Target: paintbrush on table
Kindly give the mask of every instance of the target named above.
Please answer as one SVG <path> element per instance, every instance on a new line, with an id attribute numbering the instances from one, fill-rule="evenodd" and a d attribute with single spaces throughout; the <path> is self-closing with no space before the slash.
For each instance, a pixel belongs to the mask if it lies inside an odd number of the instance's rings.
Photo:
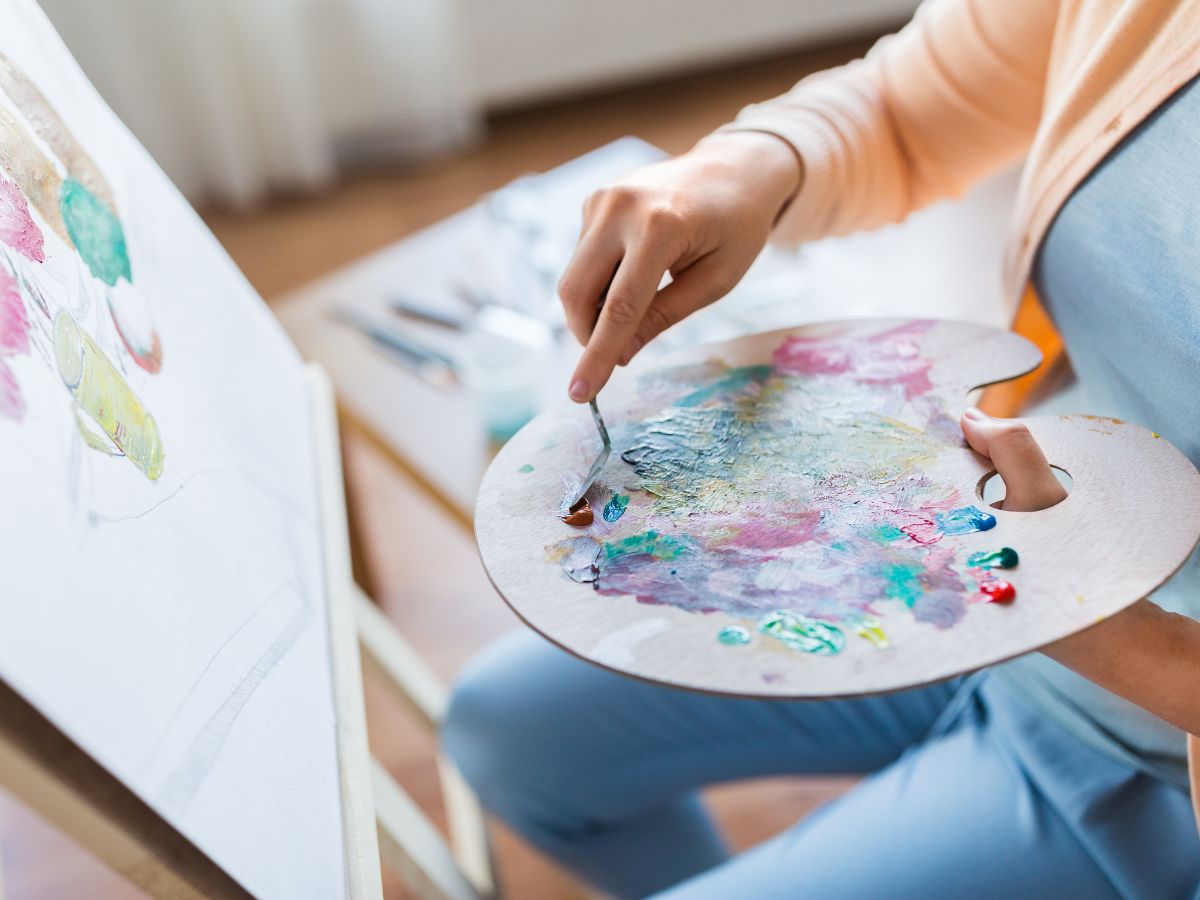
<path id="1" fill-rule="evenodd" d="M 453 331 L 461 332 L 466 330 L 470 321 L 469 315 L 464 312 L 449 310 L 407 297 L 398 297 L 391 302 L 391 310 L 400 316 Z"/>
<path id="2" fill-rule="evenodd" d="M 456 386 L 458 382 L 454 361 L 447 355 L 379 323 L 359 311 L 345 307 L 336 307 L 329 311 L 329 316 L 338 322 L 359 332 L 369 339 L 372 347 L 394 362 L 433 386 L 444 388 Z"/>

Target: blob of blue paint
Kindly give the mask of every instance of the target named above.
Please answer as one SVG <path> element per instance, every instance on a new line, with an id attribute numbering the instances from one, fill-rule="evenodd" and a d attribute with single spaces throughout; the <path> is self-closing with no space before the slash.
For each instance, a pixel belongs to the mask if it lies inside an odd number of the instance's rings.
<path id="1" fill-rule="evenodd" d="M 615 522 L 620 519 L 625 512 L 630 500 L 629 496 L 614 493 L 604 507 L 602 513 L 603 519 L 607 522 Z"/>
<path id="2" fill-rule="evenodd" d="M 997 521 L 994 516 L 973 506 L 968 506 L 944 512 L 936 513 L 935 518 L 936 524 L 941 532 L 946 535 L 958 535 L 981 531 L 986 531 L 996 527 Z"/>

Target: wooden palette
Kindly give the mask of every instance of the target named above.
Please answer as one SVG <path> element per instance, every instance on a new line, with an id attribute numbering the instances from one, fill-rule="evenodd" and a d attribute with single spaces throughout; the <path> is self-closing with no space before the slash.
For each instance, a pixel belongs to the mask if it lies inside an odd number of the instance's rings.
<path id="1" fill-rule="evenodd" d="M 957 424 L 972 389 L 1025 374 L 1040 362 L 1037 348 L 1014 334 L 966 323 L 869 319 L 819 324 L 756 335 L 676 355 L 662 368 L 619 372 L 601 398 L 615 450 L 590 496 L 596 522 L 581 530 L 559 520 L 560 503 L 599 449 L 587 410 L 567 403 L 536 418 L 501 450 L 484 479 L 475 514 L 482 561 L 498 591 L 526 623 L 573 654 L 625 674 L 679 687 L 740 696 L 814 698 L 885 692 L 936 681 L 1026 653 L 1112 615 L 1155 589 L 1182 564 L 1200 537 L 1200 473 L 1177 449 L 1140 426 L 1082 415 L 1027 421 L 1051 463 L 1071 476 L 1069 498 L 1051 509 L 1027 514 L 988 509 L 981 488 L 993 469 L 963 443 Z M 1003 547 L 1018 550 L 1019 566 L 998 571 L 967 564 L 969 554 Z M 1000 577 L 1016 587 L 1015 602 L 987 602 L 980 586 Z M 961 532 L 991 515 L 994 528 Z"/>

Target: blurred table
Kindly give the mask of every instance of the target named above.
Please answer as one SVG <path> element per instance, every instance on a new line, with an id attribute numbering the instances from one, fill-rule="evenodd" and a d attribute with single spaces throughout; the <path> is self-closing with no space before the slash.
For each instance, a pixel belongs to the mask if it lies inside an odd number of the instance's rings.
<path id="1" fill-rule="evenodd" d="M 462 523 L 470 525 L 477 488 L 492 454 L 476 398 L 464 387 L 441 387 L 425 382 L 378 351 L 364 335 L 335 320 L 340 311 L 370 317 L 452 357 L 462 352 L 462 334 L 443 327 L 401 319 L 390 308 L 399 297 L 469 320 L 480 303 L 508 306 L 545 323 L 555 336 L 541 391 L 542 405 L 565 401 L 565 386 L 580 349 L 562 328 L 554 288 L 579 232 L 581 203 L 591 190 L 664 154 L 643 141 L 626 137 L 545 174 L 524 177 L 458 214 L 293 293 L 277 305 L 279 316 L 304 356 L 324 364 L 335 384 L 343 417 L 375 443 Z M 797 252 L 767 249 L 730 296 L 671 330 L 639 355 L 638 367 L 677 347 L 826 319 L 875 315 L 951 318 L 1007 327 L 1015 300 L 1003 296 L 1000 277 L 1003 241 L 1017 178 L 1010 172 L 957 202 L 936 204 L 894 227 L 808 245 Z"/>

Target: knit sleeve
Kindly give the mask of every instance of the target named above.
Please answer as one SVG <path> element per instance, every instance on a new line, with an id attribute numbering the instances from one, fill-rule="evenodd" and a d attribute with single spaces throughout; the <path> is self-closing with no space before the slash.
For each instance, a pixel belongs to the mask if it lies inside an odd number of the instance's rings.
<path id="1" fill-rule="evenodd" d="M 806 78 L 780 97 L 748 107 L 722 131 L 770 132 L 791 144 L 803 163 L 802 185 L 776 226 L 776 240 L 794 243 L 899 221 L 910 212 L 940 198 L 959 195 L 976 182 L 1020 158 L 1029 149 L 1041 117 L 1046 75 L 1058 10 L 1056 0 L 928 0 L 903 30 L 878 42 L 863 59 Z"/>

